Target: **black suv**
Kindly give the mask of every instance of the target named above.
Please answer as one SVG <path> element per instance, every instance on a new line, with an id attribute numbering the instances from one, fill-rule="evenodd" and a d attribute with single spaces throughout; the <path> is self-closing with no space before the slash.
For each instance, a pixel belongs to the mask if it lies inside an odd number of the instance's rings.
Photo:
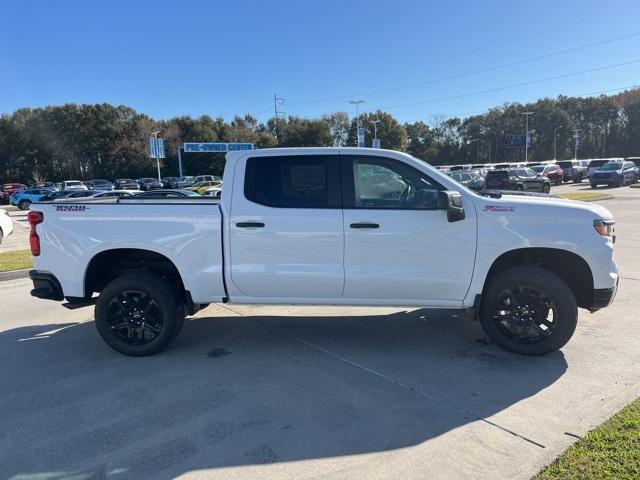
<path id="1" fill-rule="evenodd" d="M 528 191 L 532 191 L 548 193 L 551 187 L 550 181 L 545 177 L 537 174 L 530 169 L 526 168 L 517 168 L 519 169 L 501 170 L 492 170 L 488 172 L 485 178 L 485 188 L 490 189 Z"/>

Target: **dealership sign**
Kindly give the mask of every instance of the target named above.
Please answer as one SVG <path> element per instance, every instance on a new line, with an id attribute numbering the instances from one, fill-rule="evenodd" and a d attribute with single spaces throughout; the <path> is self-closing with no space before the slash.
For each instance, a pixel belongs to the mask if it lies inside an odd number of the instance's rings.
<path id="1" fill-rule="evenodd" d="M 210 152 L 214 153 L 235 151 L 254 150 L 254 144 L 250 143 L 215 143 L 207 142 L 205 143 L 187 142 L 183 144 L 183 152 L 189 153 Z"/>

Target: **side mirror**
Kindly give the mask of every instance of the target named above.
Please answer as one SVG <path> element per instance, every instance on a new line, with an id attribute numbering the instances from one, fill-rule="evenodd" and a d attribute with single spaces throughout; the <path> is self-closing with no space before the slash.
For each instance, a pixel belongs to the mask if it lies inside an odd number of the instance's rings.
<path id="1" fill-rule="evenodd" d="M 462 198 L 459 192 L 455 191 L 444 190 L 438 192 L 438 209 L 447 210 L 447 218 L 449 222 L 456 222 L 465 219 L 465 212 L 462 203 Z"/>

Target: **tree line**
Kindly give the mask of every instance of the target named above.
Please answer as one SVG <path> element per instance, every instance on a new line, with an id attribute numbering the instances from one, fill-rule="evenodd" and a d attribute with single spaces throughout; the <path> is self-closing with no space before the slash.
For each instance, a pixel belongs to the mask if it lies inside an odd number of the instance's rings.
<path id="1" fill-rule="evenodd" d="M 163 176 L 178 175 L 177 148 L 184 142 L 252 142 L 258 148 L 356 145 L 356 119 L 345 112 L 338 112 L 315 118 L 291 116 L 260 122 L 253 115 L 236 116 L 230 121 L 205 115 L 196 118 L 180 116 L 167 120 L 155 120 L 129 107 L 104 104 L 67 104 L 40 108 L 25 108 L 0 116 L 0 182 L 51 180 L 156 176 L 156 163 L 147 155 L 147 140 L 157 129 L 165 140 L 166 159 L 162 163 Z M 579 129 L 580 143 L 578 158 L 640 156 L 640 88 L 616 94 L 582 98 L 563 96 L 541 99 L 529 104 L 509 103 L 466 118 L 435 116 L 428 121 L 400 122 L 389 113 L 380 111 L 361 114 L 359 120 L 369 147 L 374 134 L 373 120 L 379 120 L 376 133 L 384 148 L 404 151 L 435 165 L 521 161 L 525 158 L 523 148 L 511 148 L 505 141 L 505 135 L 525 133 L 524 111 L 533 112 L 529 121 L 531 136 L 529 159 L 539 161 L 554 158 L 554 136 L 558 159 L 573 158 L 575 130 Z M 221 174 L 224 166 L 223 154 L 190 153 L 183 156 L 184 173 L 193 175 L 203 173 Z"/>

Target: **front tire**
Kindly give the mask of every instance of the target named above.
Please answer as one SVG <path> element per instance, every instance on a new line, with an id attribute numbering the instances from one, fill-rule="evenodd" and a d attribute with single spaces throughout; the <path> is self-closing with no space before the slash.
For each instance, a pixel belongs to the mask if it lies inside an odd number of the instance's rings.
<path id="1" fill-rule="evenodd" d="M 577 323 L 577 302 L 571 288 L 557 275 L 540 267 L 521 266 L 507 268 L 492 278 L 483 295 L 480 316 L 480 322 L 485 332 L 496 344 L 511 352 L 528 355 L 543 355 L 559 349 L 569 341 L 575 330 Z"/>
<path id="2" fill-rule="evenodd" d="M 591 183 L 590 182 L 590 186 L 592 189 L 596 189 L 597 188 L 597 184 Z"/>
<path id="3" fill-rule="evenodd" d="M 27 200 L 21 200 L 18 205 L 18 208 L 21 210 L 29 210 L 30 208 L 31 201 Z"/>
<path id="4" fill-rule="evenodd" d="M 157 353 L 166 347 L 177 335 L 184 320 L 183 308 L 174 289 L 165 279 L 149 273 L 132 273 L 116 278 L 103 289 L 96 303 L 95 310 L 95 321 L 99 334 L 110 347 L 122 354 L 132 356 L 149 356 Z"/>
<path id="5" fill-rule="evenodd" d="M 562 184 L 562 178 L 558 176 L 559 177 L 556 177 L 555 185 L 558 186 Z"/>
<path id="6" fill-rule="evenodd" d="M 543 185 L 542 192 L 545 193 L 549 193 L 551 188 L 550 186 L 551 185 L 546 183 Z"/>

